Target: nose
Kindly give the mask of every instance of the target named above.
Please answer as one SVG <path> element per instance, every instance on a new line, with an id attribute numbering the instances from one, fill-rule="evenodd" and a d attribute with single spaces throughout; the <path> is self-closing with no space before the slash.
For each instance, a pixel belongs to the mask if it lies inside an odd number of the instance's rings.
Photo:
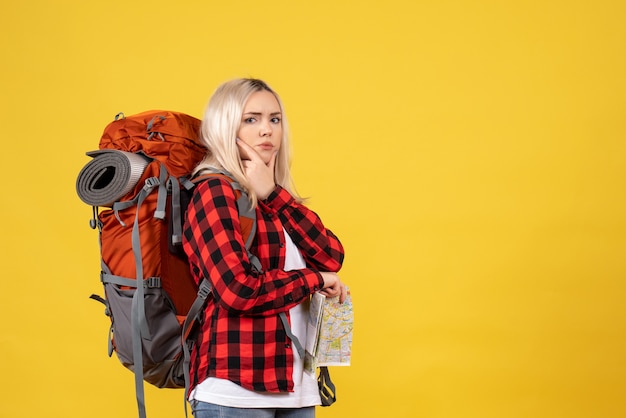
<path id="1" fill-rule="evenodd" d="M 270 123 L 269 122 L 265 122 L 261 125 L 260 130 L 260 136 L 264 137 L 267 136 L 271 136 L 272 132 L 272 128 Z"/>

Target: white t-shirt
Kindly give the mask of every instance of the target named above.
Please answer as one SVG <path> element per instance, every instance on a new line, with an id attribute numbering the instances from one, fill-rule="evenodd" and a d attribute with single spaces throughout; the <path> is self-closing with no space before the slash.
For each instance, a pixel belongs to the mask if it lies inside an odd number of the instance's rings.
<path id="1" fill-rule="evenodd" d="M 189 399 L 231 407 L 248 408 L 297 408 L 317 405 L 321 405 L 316 376 L 304 372 L 303 359 L 302 360 L 295 349 L 294 351 L 293 377 L 294 383 L 294 391 L 287 393 L 271 393 L 255 392 L 244 388 L 228 380 L 212 377 L 206 379 L 194 388 Z M 291 322 L 292 332 L 303 345 L 306 340 L 307 320 L 309 309 L 309 302 L 307 298 L 306 301 L 289 310 Z M 304 260 L 296 246 L 286 232 L 284 232 L 286 243 L 286 257 L 284 270 L 288 271 L 306 267 Z"/>

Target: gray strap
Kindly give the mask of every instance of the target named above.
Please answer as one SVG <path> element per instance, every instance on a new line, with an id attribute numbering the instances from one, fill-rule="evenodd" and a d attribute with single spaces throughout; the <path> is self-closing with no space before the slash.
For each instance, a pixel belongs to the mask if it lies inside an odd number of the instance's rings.
<path id="1" fill-rule="evenodd" d="M 180 184 L 187 190 L 189 190 L 193 189 L 194 185 L 195 184 L 185 177 L 180 177 L 179 180 Z"/>
<path id="2" fill-rule="evenodd" d="M 232 174 L 226 170 L 217 168 L 215 167 L 209 166 L 202 169 L 197 173 L 195 177 L 196 177 L 203 174 L 207 172 L 217 174 L 221 174 L 231 178 L 231 179 L 234 178 Z"/>
<path id="3" fill-rule="evenodd" d="M 185 386 L 185 390 L 184 397 L 186 398 L 191 383 L 190 378 L 190 348 L 187 342 L 191 331 L 193 327 L 198 320 L 199 316 L 204 309 L 207 299 L 211 292 L 212 287 L 210 283 L 207 279 L 203 279 L 200 285 L 197 296 L 189 310 L 182 327 L 183 349 L 184 358 L 183 363 Z M 185 413 L 187 417 L 186 401 L 185 403 Z"/>
<path id="4" fill-rule="evenodd" d="M 253 254 L 249 251 L 248 247 L 246 247 L 248 258 L 252 266 L 253 270 L 254 270 L 259 273 L 263 272 L 262 266 L 259 259 Z"/>
<path id="5" fill-rule="evenodd" d="M 256 234 L 256 230 L 257 226 L 256 221 L 256 213 L 255 209 L 251 205 L 248 196 L 244 191 L 240 189 L 241 194 L 237 202 L 240 217 L 244 217 L 249 218 L 253 220 L 251 230 L 249 235 L 245 243 L 246 248 L 250 248 Z M 239 184 L 233 181 L 233 188 L 235 188 L 235 185 L 239 186 Z"/>
<path id="6" fill-rule="evenodd" d="M 171 204 L 171 209 L 172 209 L 170 214 L 171 218 L 172 232 L 171 240 L 172 244 L 180 244 L 182 241 L 182 226 L 180 198 L 180 185 L 178 180 L 172 177 L 168 178 L 168 188 L 170 188 L 172 193 Z"/>
<path id="7" fill-rule="evenodd" d="M 129 208 L 136 205 L 138 201 L 140 194 L 137 194 L 132 200 L 115 202 L 112 207 L 116 218 L 122 226 L 126 227 L 126 225 L 119 216 L 119 211 Z M 158 184 L 159 179 L 155 177 L 151 177 L 145 180 L 145 184 L 152 183 L 154 182 L 154 185 Z"/>
<path id="8" fill-rule="evenodd" d="M 157 207 L 154 214 L 154 218 L 164 220 L 166 212 L 167 194 L 167 183 L 168 173 L 166 167 L 162 164 L 160 165 L 159 184 L 159 188 L 157 202 Z"/>
<path id="9" fill-rule="evenodd" d="M 296 349 L 301 359 L 305 359 L 305 351 L 303 347 L 296 336 L 292 332 L 290 325 L 286 316 L 285 312 L 281 312 L 279 315 L 285 331 L 288 337 L 292 342 Z"/>
<path id="10" fill-rule="evenodd" d="M 167 182 L 168 174 L 166 168 L 161 163 L 161 168 L 159 178 L 155 177 L 150 177 L 146 179 L 142 191 L 135 196 L 132 200 L 114 202 L 112 208 L 118 221 L 119 221 L 122 226 L 127 226 L 120 218 L 118 212 L 136 205 L 138 205 L 140 198 L 143 202 L 145 196 L 142 197 L 142 192 L 149 190 L 148 195 L 154 187 L 159 186 L 159 193 L 157 201 L 157 207 L 153 216 L 158 219 L 164 219 L 165 215 L 165 208 L 167 200 Z"/>
<path id="11" fill-rule="evenodd" d="M 114 275 L 105 273 L 101 273 L 101 282 L 104 284 L 109 283 L 121 286 L 136 288 L 138 284 L 137 280 Z M 160 277 L 150 277 L 143 280 L 143 287 L 151 289 L 154 288 L 161 288 L 161 281 Z"/>
<path id="12" fill-rule="evenodd" d="M 135 288 L 137 287 L 137 280 L 114 275 L 112 274 L 101 272 L 101 282 L 104 284 L 108 283 Z"/>
<path id="13" fill-rule="evenodd" d="M 139 231 L 139 215 L 141 205 L 146 198 L 154 189 L 153 187 L 145 187 L 139 194 L 139 199 L 137 205 L 137 216 L 136 214 L 131 237 L 132 247 L 135 260 L 136 274 L 136 278 L 137 282 L 144 282 L 143 263 Z M 141 335 L 142 337 L 150 340 L 151 337 L 148 328 L 145 316 L 144 297 L 144 286 L 137 286 L 137 291 L 133 297 L 133 301 L 135 317 L 137 321 L 136 325 L 140 325 Z"/>
<path id="14" fill-rule="evenodd" d="M 144 286 L 137 286 L 131 305 L 131 323 L 133 355 L 136 395 L 139 414 L 139 418 L 146 418 L 145 399 L 143 379 L 143 367 L 142 338 L 151 339 L 145 316 Z M 148 181 L 155 178 L 146 179 L 146 184 L 138 195 L 136 214 L 132 232 L 132 246 L 136 267 L 136 278 L 137 282 L 143 282 L 143 263 L 141 249 L 139 230 L 139 214 L 141 205 L 146 198 L 160 182 Z"/>
<path id="15" fill-rule="evenodd" d="M 166 117 L 161 115 L 155 115 L 148 123 L 146 129 L 146 133 L 151 134 L 149 133 L 153 133 L 152 130 L 155 123 L 158 118 L 161 122 L 162 121 L 166 120 Z"/>
<path id="16" fill-rule="evenodd" d="M 151 119 L 147 125 L 146 129 L 146 133 L 148 134 L 147 140 L 151 141 L 155 134 L 158 135 L 158 136 L 161 141 L 165 141 L 165 139 L 162 133 L 157 131 L 152 131 L 152 130 L 157 119 L 162 122 L 162 121 L 166 120 L 166 117 L 161 115 L 156 115 Z"/>

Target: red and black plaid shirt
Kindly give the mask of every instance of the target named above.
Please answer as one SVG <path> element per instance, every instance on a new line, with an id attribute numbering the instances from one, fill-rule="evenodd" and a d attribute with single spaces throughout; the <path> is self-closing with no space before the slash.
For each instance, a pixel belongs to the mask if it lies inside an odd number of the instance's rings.
<path id="1" fill-rule="evenodd" d="M 192 388 L 210 376 L 230 380 L 247 389 L 262 392 L 284 392 L 293 390 L 292 371 L 294 353 L 278 314 L 290 309 L 321 288 L 323 281 L 319 271 L 340 271 L 344 256 L 343 247 L 335 235 L 326 229 L 316 214 L 297 202 L 286 190 L 278 186 L 265 201 L 261 201 L 256 209 L 257 219 L 257 232 L 250 251 L 260 259 L 263 273 L 255 273 L 248 259 L 241 231 L 234 190 L 225 179 L 216 177 L 198 184 L 188 209 L 183 242 L 195 280 L 199 283 L 205 277 L 211 280 L 213 290 L 206 307 L 202 329 L 192 352 L 191 365 Z M 283 227 L 299 249 L 307 264 L 307 268 L 287 272 L 283 270 L 286 250 Z"/>

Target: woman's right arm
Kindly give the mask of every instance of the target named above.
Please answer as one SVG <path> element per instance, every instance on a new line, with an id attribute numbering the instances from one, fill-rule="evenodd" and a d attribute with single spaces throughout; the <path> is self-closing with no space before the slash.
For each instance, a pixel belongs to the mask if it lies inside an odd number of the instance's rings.
<path id="1" fill-rule="evenodd" d="M 276 269 L 258 273 L 254 271 L 248 257 L 241 231 L 235 193 L 227 180 L 216 177 L 203 182 L 197 186 L 188 209 L 184 232 L 184 247 L 192 266 L 201 276 L 209 279 L 213 287 L 213 294 L 217 303 L 229 310 L 240 314 L 259 315 L 270 315 L 289 310 L 311 294 L 323 288 L 325 281 L 320 273 L 311 269 L 301 269 L 288 272 Z"/>

